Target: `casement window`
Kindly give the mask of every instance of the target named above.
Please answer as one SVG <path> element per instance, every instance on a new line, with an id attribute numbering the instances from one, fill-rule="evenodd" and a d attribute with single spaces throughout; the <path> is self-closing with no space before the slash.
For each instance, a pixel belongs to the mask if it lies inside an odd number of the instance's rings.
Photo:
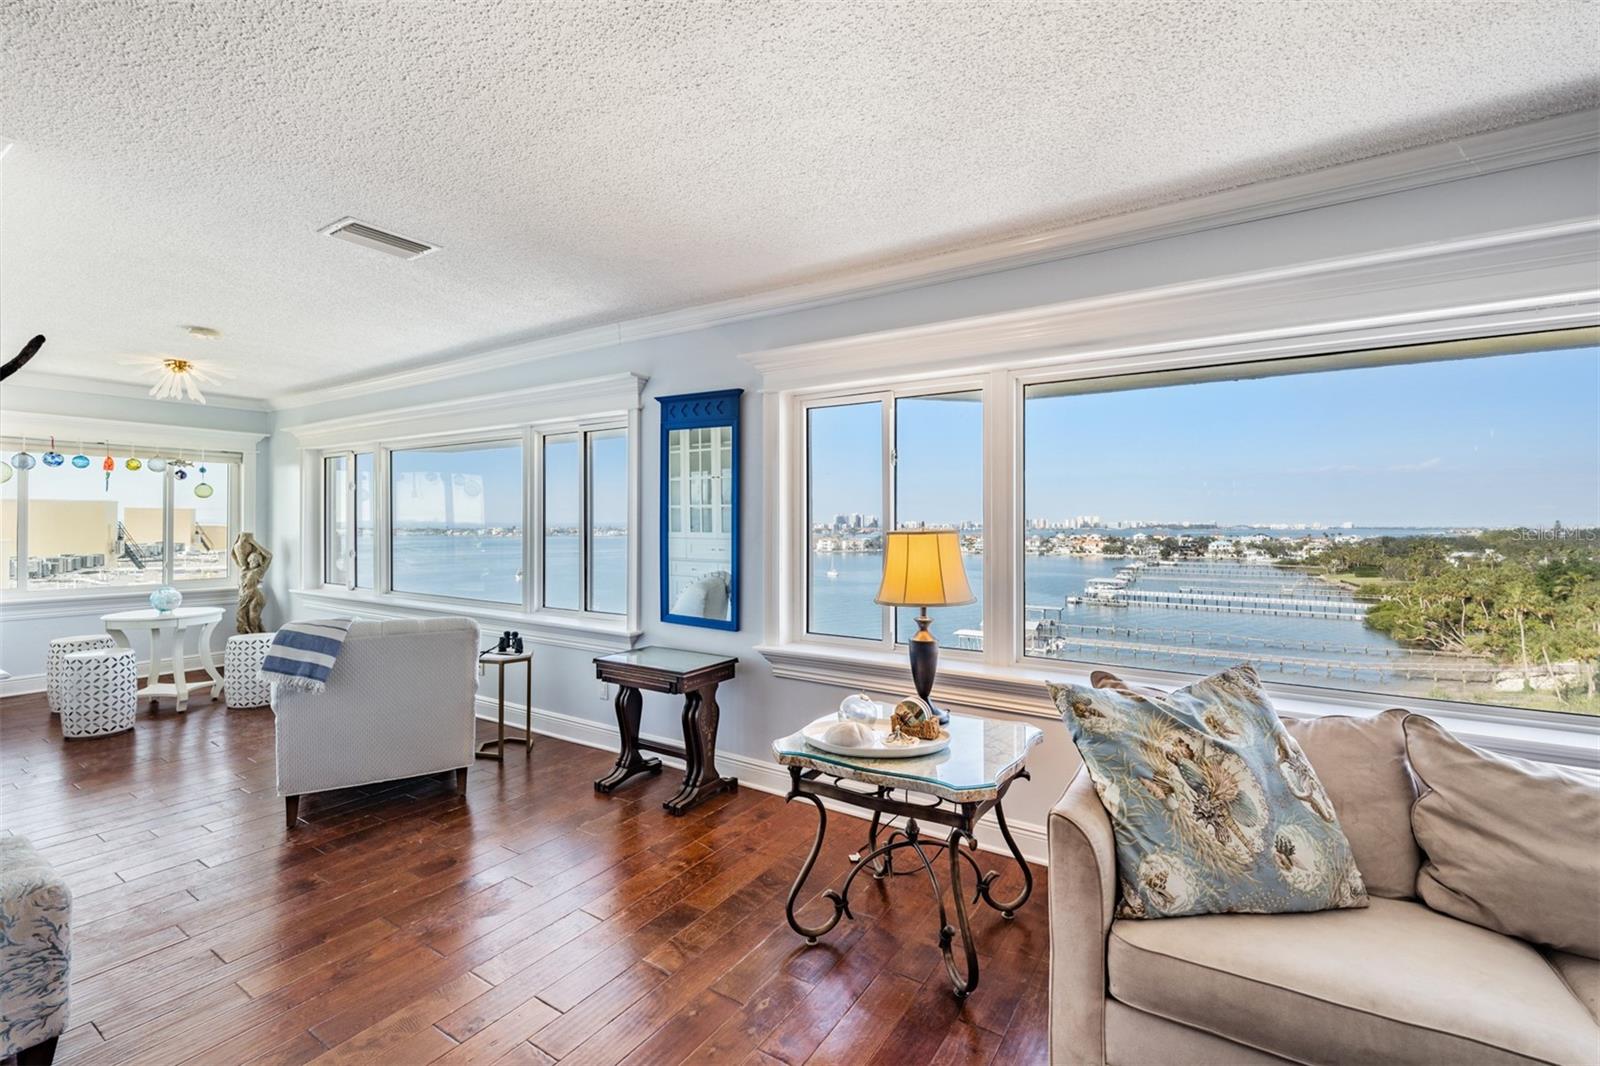
<path id="1" fill-rule="evenodd" d="M 942 648 L 986 668 L 1106 668 L 1171 684 L 1245 661 L 1284 692 L 1336 694 L 1353 702 L 1600 714 L 1600 360 L 1591 330 L 1121 373 L 1100 366 L 993 370 L 980 378 L 918 379 L 914 389 L 791 392 L 795 500 L 785 632 L 801 643 L 888 649 L 911 631 L 911 617 L 874 605 L 884 530 L 912 525 L 959 528 L 977 604 L 931 612 Z"/>
<path id="2" fill-rule="evenodd" d="M 969 578 L 977 603 L 935 611 L 932 629 L 945 648 L 977 652 L 982 649 L 983 585 L 983 393 L 969 387 L 819 400 L 806 408 L 806 631 L 815 636 L 902 644 L 915 629 L 916 609 L 886 609 L 873 603 L 881 576 L 884 529 L 952 526 L 961 531 Z"/>
<path id="3" fill-rule="evenodd" d="M 11 476 L 0 487 L 0 536 L 5 563 L 4 588 L 21 592 L 110 590 L 170 584 L 183 588 L 227 584 L 231 571 L 230 548 L 240 526 L 240 455 L 163 450 L 136 453 L 126 447 L 80 451 L 78 447 L 52 449 L 41 441 L 8 439 L 0 443 Z M 25 449 L 33 465 L 15 464 L 13 457 Z M 81 454 L 87 464 L 72 462 Z"/>

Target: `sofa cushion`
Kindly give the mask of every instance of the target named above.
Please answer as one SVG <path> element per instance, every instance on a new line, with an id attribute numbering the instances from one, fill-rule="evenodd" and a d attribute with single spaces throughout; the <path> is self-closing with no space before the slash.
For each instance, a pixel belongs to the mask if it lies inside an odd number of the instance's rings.
<path id="1" fill-rule="evenodd" d="M 1600 848 L 1596 847 L 1596 827 L 1600 825 L 1600 775 L 1490 754 L 1460 742 L 1434 721 L 1412 714 L 1404 722 L 1409 760 L 1423 788 L 1412 810 L 1412 830 L 1427 859 L 1418 878 L 1418 896 L 1433 909 L 1493 930 L 1592 958 L 1600 958 Z"/>
<path id="2" fill-rule="evenodd" d="M 1333 806 L 1306 757 L 1273 710 L 1252 667 L 1235 667 L 1170 693 L 1149 696 L 1102 688 L 1052 684 L 1048 685 L 1114 827 L 1121 890 L 1120 916 L 1156 918 L 1209 913 L 1278 913 L 1365 906 L 1366 891 Z"/>
<path id="3" fill-rule="evenodd" d="M 1331 799 L 1369 893 L 1389 898 L 1414 898 L 1422 857 L 1411 830 L 1411 807 L 1417 795 L 1406 760 L 1403 710 L 1388 710 L 1374 716 L 1326 716 L 1313 719 L 1285 721 L 1286 729 L 1298 742 Z"/>
<path id="4" fill-rule="evenodd" d="M 1545 956 L 1550 965 L 1593 1018 L 1600 1022 L 1600 961 L 1583 956 L 1546 949 Z"/>
<path id="5" fill-rule="evenodd" d="M 1124 1004 L 1284 1057 L 1305 1062 L 1382 1062 L 1387 1064 L 1498 1063 L 1592 1064 L 1600 1059 L 1600 1027 L 1538 950 L 1527 944 L 1435 912 L 1420 903 L 1374 898 L 1367 909 L 1276 916 L 1214 915 L 1153 922 L 1116 921 L 1108 942 L 1110 995 Z"/>

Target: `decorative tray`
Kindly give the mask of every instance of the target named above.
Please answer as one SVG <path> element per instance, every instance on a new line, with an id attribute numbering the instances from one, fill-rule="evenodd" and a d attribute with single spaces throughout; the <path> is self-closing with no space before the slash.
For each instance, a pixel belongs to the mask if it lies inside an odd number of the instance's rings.
<path id="1" fill-rule="evenodd" d="M 839 721 L 837 714 L 830 714 L 807 725 L 801 732 L 808 744 L 828 753 L 865 758 L 905 758 L 928 755 L 945 750 L 951 742 L 948 729 L 941 729 L 939 738 L 934 740 L 912 740 L 908 742 L 891 741 L 888 717 L 861 723 L 872 731 L 873 743 L 866 746 L 854 747 L 831 743 L 821 738 L 828 727 Z"/>

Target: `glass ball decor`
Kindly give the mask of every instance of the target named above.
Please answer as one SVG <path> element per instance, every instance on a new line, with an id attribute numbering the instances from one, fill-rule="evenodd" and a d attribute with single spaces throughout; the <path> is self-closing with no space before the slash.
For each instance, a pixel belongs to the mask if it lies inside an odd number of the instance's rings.
<path id="1" fill-rule="evenodd" d="M 91 461 L 87 455 L 81 454 L 77 454 L 72 457 L 71 462 L 72 466 L 77 469 L 85 469 L 89 467 Z"/>
<path id="2" fill-rule="evenodd" d="M 204 499 L 208 499 L 213 495 L 214 489 L 209 483 L 201 482 L 194 487 L 194 494 L 197 498 Z"/>
<path id="3" fill-rule="evenodd" d="M 41 456 L 43 464 L 47 467 L 55 468 L 62 466 L 65 461 L 64 455 L 51 449 Z"/>
<path id="4" fill-rule="evenodd" d="M 181 468 L 174 469 L 173 476 L 178 480 L 185 480 L 188 476 L 187 471 Z"/>
<path id="5" fill-rule="evenodd" d="M 0 484 L 10 481 L 14 474 L 14 468 L 7 462 L 0 460 Z"/>
<path id="6" fill-rule="evenodd" d="M 182 595 L 180 591 L 171 586 L 161 586 L 152 592 L 149 597 L 149 601 L 152 607 L 161 612 L 166 613 L 175 609 L 181 605 Z"/>
<path id="7" fill-rule="evenodd" d="M 848 696 L 840 703 L 838 717 L 840 721 L 869 722 L 875 721 L 879 715 L 878 705 L 863 691 Z"/>
<path id="8" fill-rule="evenodd" d="M 166 460 L 158 457 L 153 457 L 145 462 L 145 468 L 153 472 L 161 472 L 166 470 L 167 466 Z"/>
<path id="9" fill-rule="evenodd" d="M 125 468 L 130 471 L 137 471 L 143 468 L 143 462 L 138 457 L 129 457 L 125 463 Z"/>
<path id="10" fill-rule="evenodd" d="M 22 470 L 30 469 L 36 466 L 36 458 L 30 453 L 25 450 L 15 453 L 11 458 L 11 464 L 15 469 Z"/>

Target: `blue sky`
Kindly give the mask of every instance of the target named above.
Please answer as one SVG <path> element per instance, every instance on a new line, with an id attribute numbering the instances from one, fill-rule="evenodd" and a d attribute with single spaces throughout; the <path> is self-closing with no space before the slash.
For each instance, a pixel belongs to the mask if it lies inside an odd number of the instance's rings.
<path id="1" fill-rule="evenodd" d="M 1095 513 L 1108 520 L 1353 523 L 1359 526 L 1600 525 L 1600 352 L 1591 348 L 1035 399 L 1026 403 L 1026 515 L 1052 519 Z M 981 412 L 977 404 L 902 400 L 898 418 L 899 518 L 946 523 L 981 518 Z M 812 412 L 812 515 L 825 520 L 839 512 L 881 513 L 880 410 L 875 404 Z"/>

